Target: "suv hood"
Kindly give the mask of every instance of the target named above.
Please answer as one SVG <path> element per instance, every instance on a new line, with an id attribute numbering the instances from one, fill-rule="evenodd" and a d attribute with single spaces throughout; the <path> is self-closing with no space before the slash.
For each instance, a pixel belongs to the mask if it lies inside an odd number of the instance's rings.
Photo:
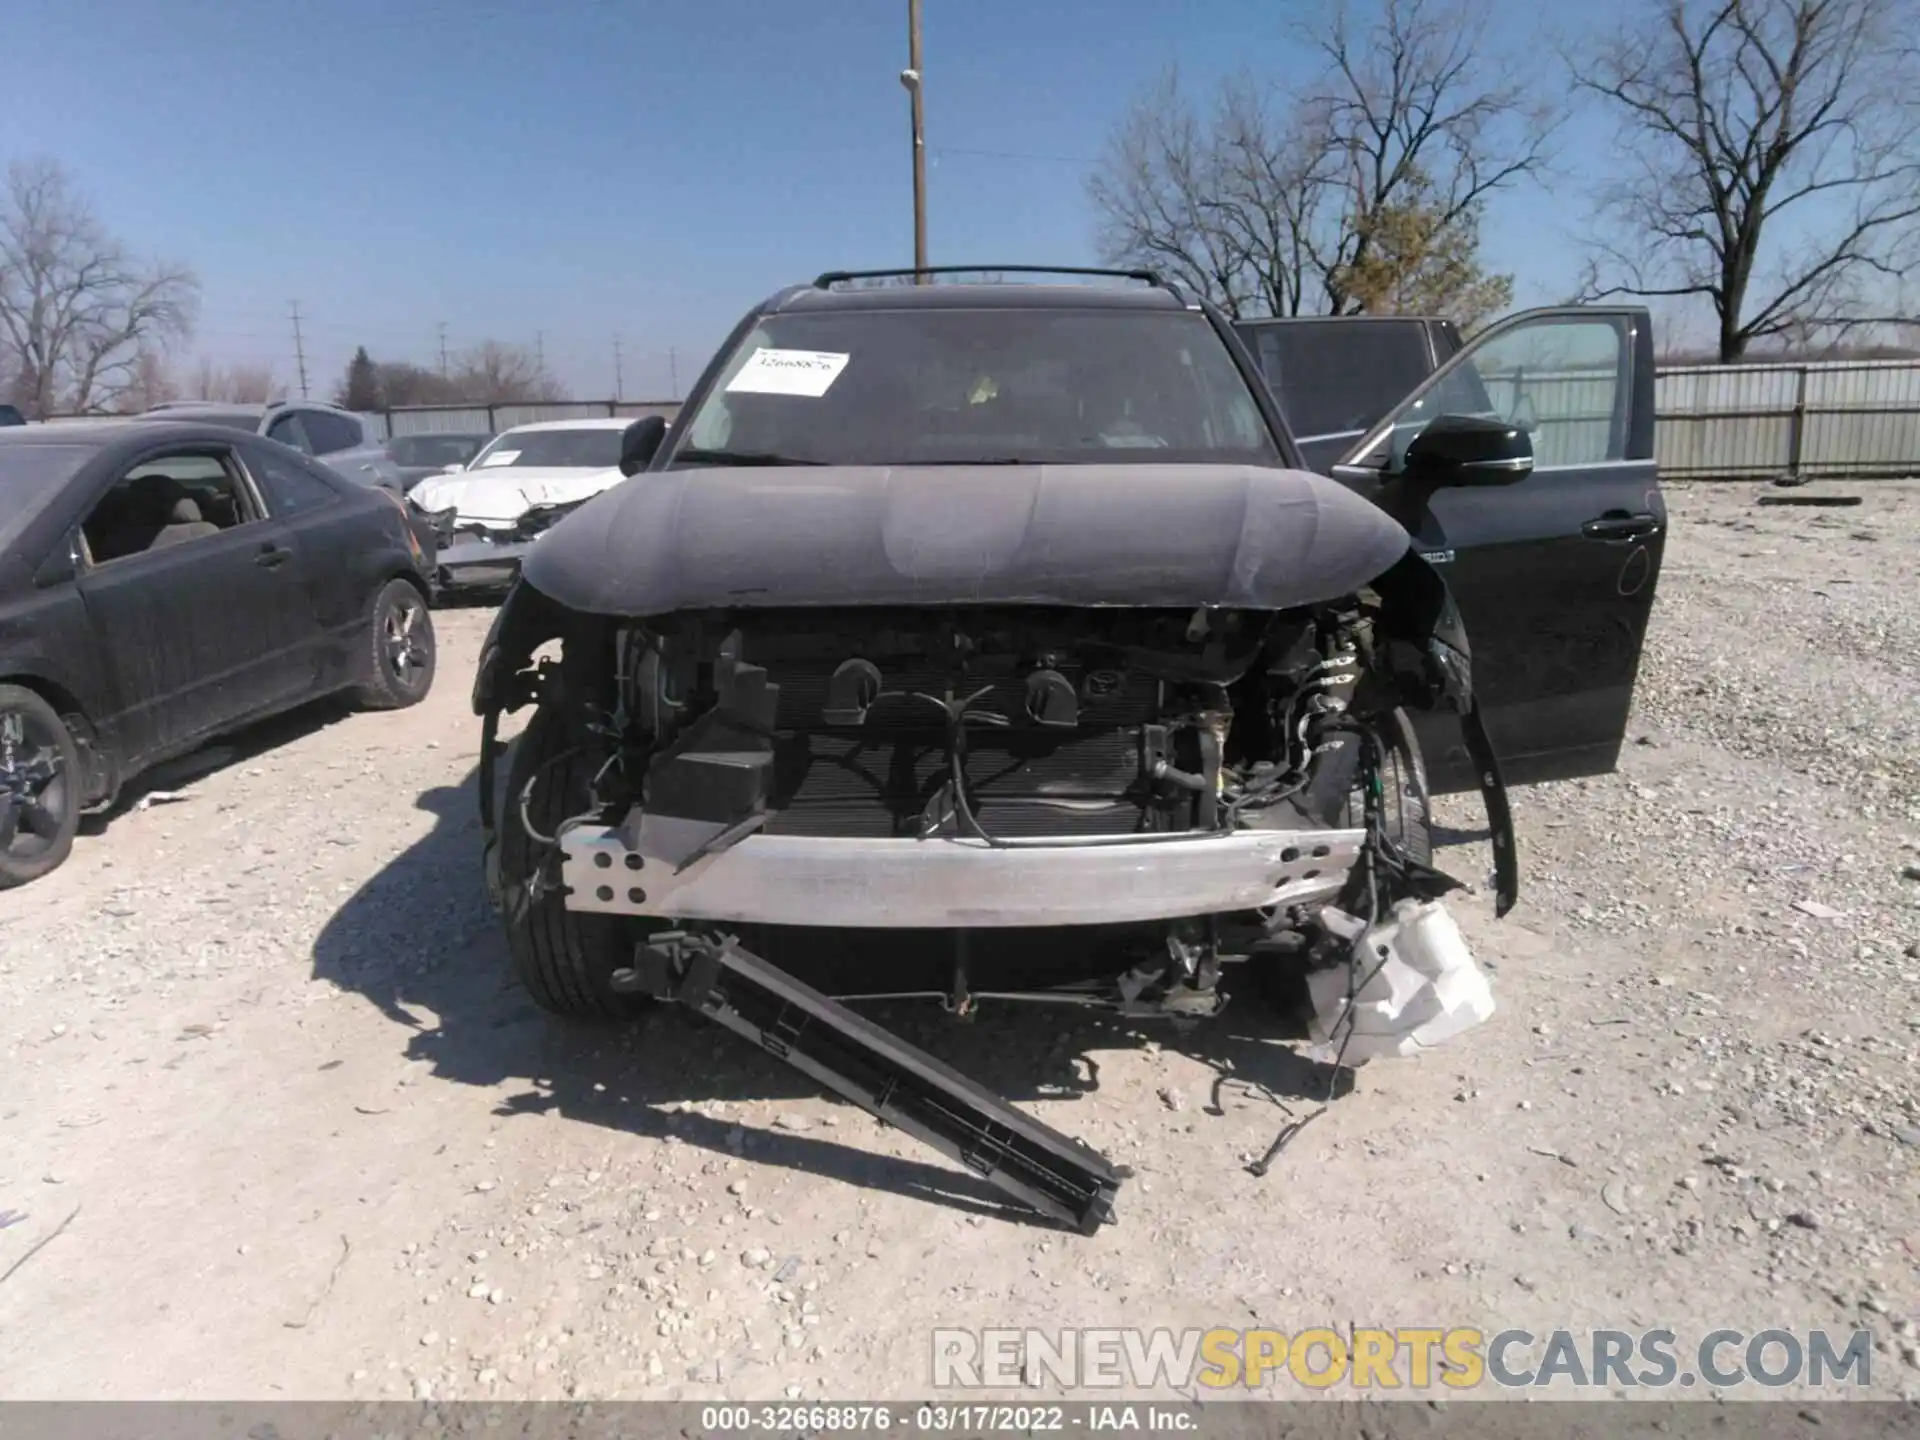
<path id="1" fill-rule="evenodd" d="M 408 498 L 424 511 L 437 512 L 454 506 L 458 522 L 512 523 L 535 506 L 576 503 L 617 485 L 624 477 L 618 469 L 599 470 L 574 467 L 502 466 L 436 476 L 421 481 L 408 492 Z"/>
<path id="2" fill-rule="evenodd" d="M 1332 479 L 1300 471 L 1241 466 L 1127 464 L 1105 465 L 694 468 L 653 473 L 599 496 L 557 523 L 523 565 L 529 585 L 578 612 L 637 617 L 698 608 L 990 604 L 1156 607 L 1214 606 L 1279 609 L 1336 599 L 1365 585 L 1407 555 L 1412 541 L 1403 526 Z"/>

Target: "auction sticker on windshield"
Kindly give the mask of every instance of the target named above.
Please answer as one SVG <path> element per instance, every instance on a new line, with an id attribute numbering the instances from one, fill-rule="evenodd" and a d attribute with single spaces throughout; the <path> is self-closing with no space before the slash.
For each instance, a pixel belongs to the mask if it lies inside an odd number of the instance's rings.
<path id="1" fill-rule="evenodd" d="M 508 450 L 504 451 L 498 451 L 488 455 L 482 463 L 487 467 L 512 464 L 520 455 L 519 450 Z"/>
<path id="2" fill-rule="evenodd" d="M 768 348 L 758 348 L 725 388 L 730 392 L 776 394 L 817 398 L 825 395 L 849 360 L 849 354 Z"/>

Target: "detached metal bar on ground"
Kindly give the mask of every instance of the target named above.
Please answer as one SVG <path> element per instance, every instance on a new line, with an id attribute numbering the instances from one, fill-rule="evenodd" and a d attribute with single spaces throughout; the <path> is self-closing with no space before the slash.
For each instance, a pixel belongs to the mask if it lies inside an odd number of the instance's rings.
<path id="1" fill-rule="evenodd" d="M 678 1001 L 751 1041 L 887 1123 L 909 1133 L 1037 1211 L 1090 1234 L 1112 1219 L 1113 1201 L 1125 1172 L 1085 1145 L 1027 1116 L 971 1080 L 741 947 L 734 939 L 677 933 L 656 936 L 638 949 L 634 968 L 615 973 L 614 988 Z"/>

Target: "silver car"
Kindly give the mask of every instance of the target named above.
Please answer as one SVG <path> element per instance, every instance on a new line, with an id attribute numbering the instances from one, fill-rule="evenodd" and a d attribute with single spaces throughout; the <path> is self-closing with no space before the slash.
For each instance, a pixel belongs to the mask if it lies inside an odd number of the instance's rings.
<path id="1" fill-rule="evenodd" d="M 377 486 L 399 494 L 403 488 L 400 470 L 387 455 L 384 442 L 370 436 L 362 417 L 350 411 L 320 402 L 301 400 L 249 404 L 206 401 L 173 401 L 149 409 L 144 418 L 186 420 L 253 432 L 288 445 L 316 459 L 355 483 Z"/>

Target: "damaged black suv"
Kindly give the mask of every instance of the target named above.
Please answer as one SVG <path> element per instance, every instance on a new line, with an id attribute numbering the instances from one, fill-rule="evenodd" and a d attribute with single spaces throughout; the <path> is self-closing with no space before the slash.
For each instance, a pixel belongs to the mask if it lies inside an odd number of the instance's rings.
<path id="1" fill-rule="evenodd" d="M 1487 804 L 1500 914 L 1515 902 L 1517 867 L 1499 760 L 1478 700 L 1466 632 L 1425 527 L 1438 492 L 1467 486 L 1492 497 L 1529 479 L 1541 418 L 1510 416 L 1468 349 L 1355 446 L 1338 479 L 1308 472 L 1271 397 L 1223 315 L 1147 272 L 1046 272 L 1053 280 L 969 283 L 927 272 L 830 274 L 770 298 L 743 320 L 691 392 L 669 443 L 657 418 L 627 432 L 622 482 L 559 523 L 531 554 L 484 647 L 473 702 L 484 723 L 481 793 L 490 882 L 521 978 L 540 1005 L 564 1014 L 619 1014 L 646 997 L 679 999 L 767 1044 L 831 1085 L 991 1174 L 1041 1208 L 1097 1224 L 1113 1180 L 1045 1178 L 1040 1128 L 741 947 L 771 927 L 886 932 L 941 961 L 950 1008 L 971 1008 L 969 960 L 1019 931 L 1098 937 L 1102 962 L 1063 985 L 1036 975 L 1018 990 L 1142 1015 L 1207 1016 L 1220 1007 L 1223 966 L 1242 960 L 1340 976 L 1322 1017 L 1352 1029 L 1381 965 L 1406 962 L 1433 1006 L 1375 1005 L 1375 1053 L 1403 1053 L 1459 1028 L 1485 987 L 1435 902 L 1458 883 L 1432 868 L 1421 735 L 1440 733 Z M 535 703 L 495 816 L 499 716 Z M 1646 347 L 1633 312 L 1590 311 L 1621 334 L 1617 381 Z M 899 1097 L 902 1074 L 942 1093 L 919 1112 Z M 979 1119 L 951 1131 L 959 1094 Z M 907 989 L 885 974 L 860 992 Z"/>

